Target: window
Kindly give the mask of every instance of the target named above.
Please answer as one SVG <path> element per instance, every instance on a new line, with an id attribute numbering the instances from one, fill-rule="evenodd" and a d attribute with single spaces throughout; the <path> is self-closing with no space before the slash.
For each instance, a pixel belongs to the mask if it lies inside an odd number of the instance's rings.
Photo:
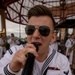
<path id="1" fill-rule="evenodd" d="M 68 30 L 68 34 L 72 34 L 73 32 L 73 28 L 69 28 Z"/>

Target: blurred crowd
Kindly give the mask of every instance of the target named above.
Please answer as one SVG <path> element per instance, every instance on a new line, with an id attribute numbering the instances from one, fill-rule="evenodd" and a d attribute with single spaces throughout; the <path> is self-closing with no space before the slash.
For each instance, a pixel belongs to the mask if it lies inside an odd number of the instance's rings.
<path id="1" fill-rule="evenodd" d="M 75 74 L 75 54 L 74 56 L 75 50 L 75 38 L 74 34 L 71 34 L 69 38 L 65 40 L 67 41 L 64 42 L 64 40 L 57 40 L 57 32 L 55 32 L 54 35 L 54 37 L 53 37 L 51 42 L 50 45 L 53 46 L 54 49 L 63 54 L 68 58 L 71 68 Z M 10 38 L 7 39 L 6 35 L 4 33 L 0 35 L 0 60 L 6 52 L 6 51 L 10 49 L 10 47 L 17 45 L 26 44 L 27 42 L 27 38 L 26 38 L 23 40 L 20 38 L 15 37 L 14 33 L 11 33 Z"/>
<path id="2" fill-rule="evenodd" d="M 14 33 L 11 33 L 10 37 L 8 39 L 7 36 L 3 33 L 1 34 L 0 35 L 0 58 L 4 57 L 3 56 L 6 52 L 6 51 L 10 49 L 10 47 L 17 45 L 24 44 L 27 42 L 26 39 L 26 38 L 23 40 L 20 38 L 15 37 Z"/>

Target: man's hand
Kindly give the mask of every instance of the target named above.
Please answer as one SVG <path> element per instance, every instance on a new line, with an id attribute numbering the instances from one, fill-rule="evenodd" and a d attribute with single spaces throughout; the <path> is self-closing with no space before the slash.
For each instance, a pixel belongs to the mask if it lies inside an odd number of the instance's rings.
<path id="1" fill-rule="evenodd" d="M 38 55 L 38 54 L 34 45 L 32 44 L 26 44 L 25 48 L 21 49 L 23 50 L 18 50 L 15 54 L 9 66 L 10 68 L 13 72 L 17 72 L 20 71 L 21 67 L 22 69 L 25 64 L 27 57 L 25 56 L 29 53 L 33 53 L 32 54 L 37 57 Z"/>

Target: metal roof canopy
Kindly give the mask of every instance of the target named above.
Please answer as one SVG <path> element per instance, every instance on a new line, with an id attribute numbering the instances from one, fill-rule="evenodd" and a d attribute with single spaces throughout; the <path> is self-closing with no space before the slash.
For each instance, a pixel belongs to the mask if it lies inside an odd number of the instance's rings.
<path id="1" fill-rule="evenodd" d="M 67 19 L 62 22 L 56 25 L 56 28 L 66 28 L 64 27 L 71 28 L 75 28 L 75 19 Z"/>
<path id="2" fill-rule="evenodd" d="M 26 25 L 28 21 L 27 18 L 27 13 L 30 8 L 36 5 L 41 4 L 39 5 L 44 5 L 48 7 L 50 7 L 48 8 L 52 11 L 55 21 L 58 22 L 56 23 L 61 22 L 65 20 L 70 17 L 71 17 L 71 20 L 74 15 L 75 17 L 75 0 L 0 0 L 0 8 L 1 8 L 5 10 L 5 15 L 6 19 L 10 20 L 10 21 L 24 25 Z M 67 24 L 66 26 L 68 27 Z M 62 27 L 61 25 L 60 27 Z M 69 15 L 71 16 L 68 16 Z"/>

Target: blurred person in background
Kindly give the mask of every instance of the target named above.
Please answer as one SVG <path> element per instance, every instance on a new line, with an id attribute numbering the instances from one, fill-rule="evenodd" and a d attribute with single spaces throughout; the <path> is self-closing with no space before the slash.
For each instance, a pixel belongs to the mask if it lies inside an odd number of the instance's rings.
<path id="1" fill-rule="evenodd" d="M 65 44 L 66 48 L 67 48 L 66 52 L 66 56 L 68 56 L 70 64 L 71 65 L 72 65 L 73 57 L 73 49 L 72 52 L 71 50 L 69 54 L 69 50 L 75 43 L 75 39 L 73 38 L 75 38 L 74 34 L 71 34 L 69 40 L 68 38 Z"/>
<path id="2" fill-rule="evenodd" d="M 55 30 L 53 35 L 54 35 L 51 40 L 51 41 L 50 45 L 56 50 L 58 50 L 58 46 L 57 37 L 57 31 Z"/>
<path id="3" fill-rule="evenodd" d="M 17 45 L 17 39 L 13 33 L 12 32 L 9 40 L 8 38 L 8 42 L 10 45 L 11 48 L 12 46 Z"/>
<path id="4" fill-rule="evenodd" d="M 3 52 L 6 53 L 6 46 L 5 48 L 6 42 L 6 37 L 5 33 L 2 33 L 0 39 L 0 58 L 2 58 L 3 54 Z"/>

